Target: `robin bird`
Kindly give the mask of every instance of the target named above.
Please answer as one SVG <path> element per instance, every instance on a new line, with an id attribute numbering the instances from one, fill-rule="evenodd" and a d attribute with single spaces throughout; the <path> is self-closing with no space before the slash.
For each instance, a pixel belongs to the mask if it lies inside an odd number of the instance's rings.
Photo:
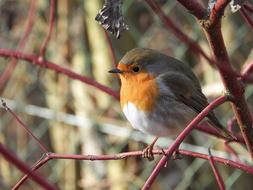
<path id="1" fill-rule="evenodd" d="M 121 80 L 120 99 L 120 104 L 125 116 L 131 124 L 133 128 L 137 129 L 145 133 L 157 136 L 154 140 L 143 152 L 143 157 L 153 157 L 152 152 L 153 147 L 158 138 L 158 137 L 167 136 L 174 137 L 179 134 L 182 129 L 199 113 L 208 105 L 207 99 L 202 92 L 199 81 L 189 66 L 174 58 L 151 49 L 141 48 L 137 48 L 131 50 L 124 55 L 115 69 L 108 71 L 111 73 L 119 74 Z M 209 122 L 221 132 L 222 136 L 230 139 L 231 135 L 220 123 L 212 111 L 207 116 Z"/>

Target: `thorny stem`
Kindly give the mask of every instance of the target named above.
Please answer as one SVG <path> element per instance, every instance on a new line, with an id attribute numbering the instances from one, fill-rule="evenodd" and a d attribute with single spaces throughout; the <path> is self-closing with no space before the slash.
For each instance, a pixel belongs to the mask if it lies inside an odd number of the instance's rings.
<path id="1" fill-rule="evenodd" d="M 133 157 L 142 157 L 143 152 L 141 151 L 135 151 L 133 152 L 128 152 L 110 155 L 84 155 L 66 154 L 50 153 L 44 154 L 44 157 L 37 162 L 36 162 L 32 168 L 32 171 L 30 172 L 21 179 L 19 181 L 15 186 L 14 190 L 19 188 L 28 178 L 31 174 L 40 168 L 48 162 L 48 161 L 56 159 L 66 159 L 83 160 L 87 160 L 91 161 L 98 160 L 104 161 L 109 160 L 119 160 L 128 158 Z M 214 162 L 218 162 L 228 166 L 242 170 L 248 173 L 253 174 L 253 168 L 243 163 L 237 162 L 227 159 L 215 156 L 211 156 Z M 188 156 L 201 159 L 210 160 L 209 155 L 192 151 L 180 149 L 179 148 L 178 153 L 184 156 Z M 164 151 L 162 150 L 155 150 L 155 149 L 151 152 L 155 155 L 164 155 Z"/>

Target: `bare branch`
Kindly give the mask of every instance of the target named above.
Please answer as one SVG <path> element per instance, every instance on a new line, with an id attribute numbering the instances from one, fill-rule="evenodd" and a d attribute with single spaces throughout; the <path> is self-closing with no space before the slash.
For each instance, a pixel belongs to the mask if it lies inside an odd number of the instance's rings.
<path id="1" fill-rule="evenodd" d="M 142 157 L 143 153 L 142 151 L 136 151 L 132 152 L 128 152 L 116 154 L 108 155 L 84 155 L 68 154 L 48 153 L 44 155 L 44 157 L 37 162 L 35 164 L 32 168 L 33 173 L 43 166 L 48 162 L 51 160 L 62 159 L 84 160 L 92 161 L 97 160 L 105 161 L 108 160 L 119 160 L 128 158 L 133 157 Z M 253 174 L 253 169 L 252 167 L 240 162 L 236 162 L 231 160 L 215 156 L 212 156 L 213 161 L 221 163 L 227 166 L 228 166 L 242 170 L 248 173 Z M 209 155 L 192 151 L 180 149 L 179 148 L 178 153 L 184 156 L 188 156 L 202 159 L 209 160 Z M 30 173 L 26 175 L 21 179 L 19 181 L 12 190 L 19 188 L 18 187 L 26 181 L 32 172 L 30 172 Z M 164 151 L 162 150 L 155 150 L 155 149 L 151 152 L 155 155 L 164 155 Z"/>
<path id="2" fill-rule="evenodd" d="M 73 79 L 78 80 L 84 83 L 94 87 L 116 98 L 117 99 L 119 99 L 119 95 L 118 92 L 114 91 L 108 87 L 105 86 L 99 83 L 92 79 L 78 74 L 70 70 L 60 66 L 48 61 L 40 59 L 41 58 L 37 56 L 32 54 L 26 54 L 19 51 L 15 51 L 3 49 L 0 49 L 0 56 L 5 57 L 10 57 L 24 60 L 39 66 L 41 67 L 45 67 L 54 71 L 65 75 Z"/>
<path id="3" fill-rule="evenodd" d="M 207 17 L 208 16 L 208 12 L 207 11 L 199 2 L 200 1 L 194 0 L 190 0 L 192 1 L 186 0 L 176 0 L 180 3 L 192 14 L 197 18 L 201 20 L 202 19 Z"/>
<path id="4" fill-rule="evenodd" d="M 35 17 L 37 2 L 36 0 L 31 0 L 29 11 L 27 18 L 27 23 L 25 28 L 24 33 L 19 42 L 17 46 L 17 50 L 21 50 L 24 49 L 25 46 L 29 36 L 30 35 L 32 30 Z M 18 61 L 17 59 L 12 59 L 11 61 L 0 76 L 0 91 L 4 86 L 5 84 L 11 76 L 15 68 Z"/>
<path id="5" fill-rule="evenodd" d="M 220 190 L 225 190 L 225 187 L 224 182 L 216 166 L 215 165 L 213 158 L 212 154 L 211 156 L 211 151 L 212 150 L 208 149 L 209 153 L 209 162 L 211 166 L 212 170 L 214 174 L 218 185 Z"/>
<path id="6" fill-rule="evenodd" d="M 31 170 L 25 163 L 18 159 L 16 155 L 15 155 L 3 146 L 1 142 L 0 145 L 0 154 L 9 162 L 16 166 L 19 170 L 24 172 L 25 173 L 29 173 L 31 177 L 31 179 L 38 183 L 41 186 L 48 190 L 56 190 L 57 188 L 49 183 L 40 175 L 36 174 L 38 173 L 31 172 Z"/>
<path id="7" fill-rule="evenodd" d="M 45 59 L 44 58 L 46 52 L 46 49 L 51 38 L 54 26 L 55 14 L 55 6 L 56 2 L 55 1 L 57 0 L 50 0 L 49 22 L 49 29 L 47 34 L 41 46 L 40 51 L 40 55 L 41 59 Z"/>

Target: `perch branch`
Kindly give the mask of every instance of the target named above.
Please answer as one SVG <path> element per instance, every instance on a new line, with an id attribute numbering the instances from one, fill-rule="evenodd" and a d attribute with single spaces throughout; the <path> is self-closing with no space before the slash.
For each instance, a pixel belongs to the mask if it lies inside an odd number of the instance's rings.
<path id="1" fill-rule="evenodd" d="M 43 159 L 39 160 L 32 168 L 33 173 L 44 165 L 50 160 L 63 159 L 85 160 L 92 161 L 97 160 L 95 161 L 102 160 L 100 161 L 113 160 L 119 160 L 128 158 L 133 157 L 142 157 L 142 151 L 136 151 L 132 152 L 128 152 L 110 155 L 85 155 L 67 154 L 49 153 L 45 154 Z M 221 157 L 213 156 L 212 157 L 212 158 L 214 162 L 218 162 L 227 166 L 239 169 L 251 174 L 253 174 L 253 168 L 243 163 L 237 162 L 227 159 Z M 209 160 L 209 155 L 192 151 L 180 149 L 179 148 L 178 153 L 184 156 L 186 156 L 203 159 L 208 160 Z M 13 189 L 14 190 L 21 186 L 28 178 L 31 173 L 30 171 L 30 173 L 26 175 L 21 179 L 19 181 Z M 155 150 L 155 149 L 152 151 L 154 155 L 164 155 L 164 151 L 160 150 Z"/>

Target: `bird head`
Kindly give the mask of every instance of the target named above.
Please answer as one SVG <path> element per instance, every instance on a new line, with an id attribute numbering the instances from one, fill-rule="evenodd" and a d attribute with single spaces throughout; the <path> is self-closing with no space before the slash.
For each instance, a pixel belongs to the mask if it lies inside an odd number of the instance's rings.
<path id="1" fill-rule="evenodd" d="M 163 67 L 166 66 L 165 61 L 166 63 L 167 56 L 160 53 L 154 50 L 143 48 L 135 48 L 125 54 L 123 58 L 119 61 L 117 68 L 110 70 L 109 73 L 114 73 L 119 74 L 121 79 L 125 78 L 126 79 L 130 79 L 130 78 L 138 80 L 139 79 L 146 79 L 155 78 L 155 77 L 163 72 Z"/>

